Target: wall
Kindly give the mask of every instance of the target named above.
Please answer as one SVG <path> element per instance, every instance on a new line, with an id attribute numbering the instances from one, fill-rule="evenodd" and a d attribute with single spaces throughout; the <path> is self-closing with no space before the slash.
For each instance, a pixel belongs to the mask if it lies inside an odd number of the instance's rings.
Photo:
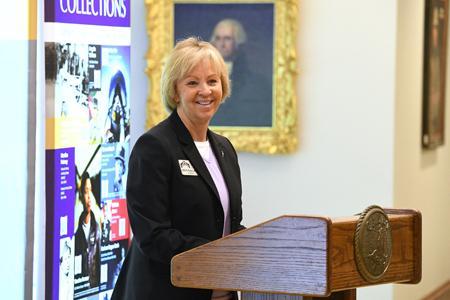
<path id="1" fill-rule="evenodd" d="M 2 196 L 2 210 L 3 214 L 0 220 L 1 236 L 5 246 L 0 247 L 0 255 L 2 259 L 0 277 L 0 290 L 4 299 L 19 299 L 29 296 L 32 279 L 32 262 L 31 258 L 33 241 L 32 236 L 32 227 L 33 213 L 31 205 L 34 201 L 34 133 L 33 129 L 34 121 L 35 83 L 35 63 L 36 35 L 34 25 L 36 10 L 34 6 L 36 2 L 21 0 L 12 3 L 0 11 L 0 21 L 3 28 L 0 32 L 0 47 L 1 51 L 0 62 L 2 69 L 0 73 L 0 81 L 2 85 L 2 95 L 0 101 L 2 109 L 2 145 L 0 149 L 0 189 Z"/>
<path id="2" fill-rule="evenodd" d="M 298 40 L 299 66 L 299 75 L 297 83 L 299 103 L 300 148 L 295 154 L 283 156 L 267 156 L 244 153 L 239 153 L 244 192 L 243 198 L 245 225 L 250 226 L 282 214 L 309 214 L 335 216 L 344 216 L 358 213 L 371 204 L 393 207 L 394 106 L 395 53 L 397 7 L 394 0 L 372 0 L 368 1 L 346 0 L 337 1 L 315 0 L 311 1 L 300 1 L 299 13 L 300 17 Z M 144 4 L 137 1 L 132 1 L 132 73 L 133 91 L 132 114 L 133 121 L 132 138 L 133 142 L 145 130 L 145 101 L 148 87 L 144 73 L 146 48 L 145 13 Z M 358 299 L 392 299 L 392 285 L 358 290 Z"/>
<path id="3" fill-rule="evenodd" d="M 396 74 L 397 86 L 396 95 L 395 148 L 394 203 L 396 207 L 413 207 L 421 211 L 423 220 L 422 266 L 423 270 L 421 284 L 412 286 L 406 285 L 397 285 L 394 289 L 394 299 L 419 299 L 450 279 L 450 236 L 448 232 L 450 225 L 450 148 L 449 144 L 450 138 L 450 96 L 450 76 L 447 76 L 446 123 L 445 145 L 433 150 L 421 150 L 422 86 L 422 74 L 424 23 L 424 1 L 418 0 L 398 0 L 398 12 L 397 70 Z"/>

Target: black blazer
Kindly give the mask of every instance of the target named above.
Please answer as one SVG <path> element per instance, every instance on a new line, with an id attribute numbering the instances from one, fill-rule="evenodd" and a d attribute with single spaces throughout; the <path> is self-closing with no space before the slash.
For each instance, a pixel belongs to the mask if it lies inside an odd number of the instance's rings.
<path id="1" fill-rule="evenodd" d="M 211 300 L 211 290 L 176 288 L 170 283 L 170 262 L 173 256 L 180 253 L 211 241 L 221 238 L 223 230 L 224 215 L 218 192 L 205 164 L 196 147 L 190 134 L 175 111 L 168 118 L 140 137 L 136 143 L 130 156 L 127 189 L 128 212 L 134 237 L 122 268 L 112 296 L 113 300 L 122 299 L 131 300 L 135 299 L 162 300 Z M 208 130 L 207 136 L 220 167 L 229 192 L 231 225 L 231 233 L 242 229 L 241 188 L 240 170 L 235 150 L 227 139 Z M 180 160 L 189 161 L 197 173 L 197 176 L 182 175 Z"/>

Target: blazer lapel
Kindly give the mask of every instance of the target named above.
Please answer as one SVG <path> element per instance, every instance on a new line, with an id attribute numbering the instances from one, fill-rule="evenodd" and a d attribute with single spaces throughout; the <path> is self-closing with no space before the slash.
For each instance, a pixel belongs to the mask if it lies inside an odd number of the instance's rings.
<path id="1" fill-rule="evenodd" d="M 196 171 L 199 175 L 207 184 L 215 195 L 220 202 L 220 198 L 217 189 L 211 176 L 200 154 L 195 146 L 194 142 L 189 132 L 182 122 L 175 110 L 170 116 L 171 122 L 178 138 L 182 146 L 183 151 Z"/>

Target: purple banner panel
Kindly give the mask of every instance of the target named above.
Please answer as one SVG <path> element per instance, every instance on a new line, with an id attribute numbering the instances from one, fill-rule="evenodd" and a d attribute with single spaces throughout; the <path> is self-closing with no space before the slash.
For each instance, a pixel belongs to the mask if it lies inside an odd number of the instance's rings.
<path id="1" fill-rule="evenodd" d="M 51 22 L 94 25 L 98 25 L 124 27 L 130 27 L 130 0 L 45 0 L 45 22 Z"/>
<path id="2" fill-rule="evenodd" d="M 47 276 L 46 281 L 46 299 L 62 299 L 61 296 L 73 295 L 73 276 L 73 253 L 74 215 L 73 204 L 75 200 L 75 195 L 76 189 L 75 182 L 75 171 L 74 148 L 65 148 L 67 149 L 46 150 L 46 204 L 47 209 L 46 242 L 46 272 Z M 69 280 L 69 284 L 65 283 Z"/>

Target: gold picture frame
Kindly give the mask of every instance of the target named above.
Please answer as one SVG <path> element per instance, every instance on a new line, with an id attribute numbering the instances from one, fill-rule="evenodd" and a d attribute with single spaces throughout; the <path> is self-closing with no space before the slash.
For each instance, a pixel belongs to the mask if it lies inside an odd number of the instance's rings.
<path id="1" fill-rule="evenodd" d="M 174 45 L 175 37 L 175 9 L 188 7 L 190 9 L 200 7 L 224 8 L 227 12 L 235 7 L 238 9 L 251 7 L 248 11 L 252 13 L 252 5 L 256 8 L 261 8 L 257 5 L 265 5 L 272 8 L 273 20 L 269 20 L 273 26 L 272 47 L 270 54 L 272 57 L 270 78 L 272 83 L 271 90 L 270 125 L 259 126 L 230 124 L 218 126 L 211 126 L 212 130 L 229 138 L 238 151 L 269 154 L 291 153 L 295 151 L 298 143 L 297 128 L 297 110 L 296 83 L 297 65 L 296 40 L 298 17 L 298 1 L 294 0 L 199 0 L 146 0 L 147 14 L 147 29 L 149 40 L 149 46 L 147 54 L 147 66 L 146 71 L 149 81 L 149 92 L 147 102 L 147 127 L 151 128 L 169 115 L 164 108 L 160 99 L 160 77 L 165 58 Z M 195 18 L 196 23 L 204 18 Z M 208 17 L 216 14 L 207 13 Z"/>
<path id="2" fill-rule="evenodd" d="M 434 149 L 444 144 L 445 128 L 445 110 L 446 88 L 447 50 L 448 17 L 449 11 L 448 5 L 449 0 L 426 0 L 425 12 L 424 59 L 423 101 L 422 143 L 422 147 L 426 149 Z"/>

